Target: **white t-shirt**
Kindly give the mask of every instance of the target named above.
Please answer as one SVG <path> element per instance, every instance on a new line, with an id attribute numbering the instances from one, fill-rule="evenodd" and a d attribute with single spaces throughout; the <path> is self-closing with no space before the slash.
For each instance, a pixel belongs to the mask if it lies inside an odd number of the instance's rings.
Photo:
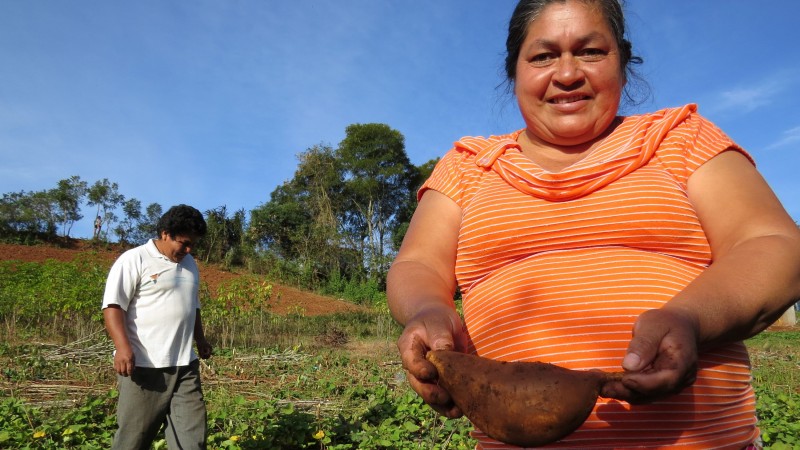
<path id="1" fill-rule="evenodd" d="M 152 239 L 145 244 L 125 252 L 114 262 L 107 279 L 103 301 L 103 310 L 110 305 L 119 305 L 126 313 L 126 329 L 135 357 L 135 366 L 157 368 L 187 365 L 197 358 L 192 345 L 195 320 L 199 303 L 199 273 L 196 263 L 191 255 L 186 255 L 180 263 L 175 263 L 160 253 Z"/>

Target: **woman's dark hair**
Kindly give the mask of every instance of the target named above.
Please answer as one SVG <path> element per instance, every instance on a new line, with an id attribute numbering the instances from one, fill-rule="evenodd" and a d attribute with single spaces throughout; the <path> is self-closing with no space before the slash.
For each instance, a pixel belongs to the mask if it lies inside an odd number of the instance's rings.
<path id="1" fill-rule="evenodd" d="M 200 211 L 188 205 L 181 204 L 172 207 L 165 213 L 160 218 L 157 225 L 157 231 L 160 236 L 162 232 L 166 232 L 169 236 L 174 237 L 179 235 L 186 236 L 194 236 L 199 238 L 205 236 L 207 228 L 206 223 Z"/>
<path id="2" fill-rule="evenodd" d="M 551 4 L 556 3 L 564 4 L 568 0 L 520 0 L 516 6 L 509 22 L 506 47 L 505 69 L 508 87 L 513 93 L 513 84 L 516 79 L 516 66 L 522 44 L 525 40 L 530 23 L 537 19 L 543 10 Z M 620 69 L 627 80 L 635 80 L 644 84 L 643 79 L 633 70 L 632 65 L 642 64 L 643 58 L 633 55 L 631 43 L 625 38 L 625 20 L 622 6 L 619 0 L 580 0 L 587 4 L 593 4 L 597 6 L 606 20 L 620 50 Z M 635 104 L 639 103 L 631 94 L 626 83 L 625 94 L 626 99 Z"/>

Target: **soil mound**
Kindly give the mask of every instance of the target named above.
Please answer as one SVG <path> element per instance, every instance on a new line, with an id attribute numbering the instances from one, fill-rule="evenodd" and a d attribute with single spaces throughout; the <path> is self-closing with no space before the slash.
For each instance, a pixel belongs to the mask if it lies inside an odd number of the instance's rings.
<path id="1" fill-rule="evenodd" d="M 35 245 L 31 246 L 0 243 L 0 260 L 18 260 L 26 262 L 43 262 L 49 259 L 68 262 L 74 260 L 79 254 L 87 252 L 95 253 L 101 257 L 113 261 L 123 252 L 123 248 L 115 245 L 95 244 L 90 241 L 76 240 L 71 240 L 62 246 L 50 245 Z M 273 286 L 270 311 L 279 314 L 298 313 L 308 316 L 313 316 L 355 311 L 365 311 L 369 309 L 346 301 L 320 295 L 277 283 L 271 282 Z M 198 261 L 202 281 L 207 284 L 211 292 L 215 292 L 221 283 L 242 275 L 234 272 L 226 271 L 212 265 L 203 264 Z"/>

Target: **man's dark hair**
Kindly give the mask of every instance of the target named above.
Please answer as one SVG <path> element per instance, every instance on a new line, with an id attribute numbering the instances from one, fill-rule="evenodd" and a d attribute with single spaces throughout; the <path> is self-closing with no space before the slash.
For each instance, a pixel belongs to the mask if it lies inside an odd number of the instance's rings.
<path id="1" fill-rule="evenodd" d="M 166 232 L 171 238 L 179 235 L 186 236 L 194 236 L 199 238 L 205 236 L 207 229 L 206 223 L 202 214 L 200 211 L 188 205 L 181 204 L 172 207 L 165 213 L 160 218 L 157 225 L 157 231 L 160 236 L 162 232 Z"/>

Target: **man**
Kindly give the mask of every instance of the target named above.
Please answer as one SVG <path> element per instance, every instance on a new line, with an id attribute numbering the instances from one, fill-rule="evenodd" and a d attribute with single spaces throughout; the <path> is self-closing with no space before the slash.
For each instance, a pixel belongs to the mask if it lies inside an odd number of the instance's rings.
<path id="1" fill-rule="evenodd" d="M 101 216 L 97 215 L 95 220 L 94 223 L 94 228 L 93 239 L 96 239 L 100 237 L 101 230 L 102 226 L 102 220 Z"/>
<path id="2" fill-rule="evenodd" d="M 191 250 L 206 233 L 206 223 L 198 210 L 185 204 L 171 207 L 160 219 L 157 226 L 158 238 L 123 253 L 112 266 L 106 284 L 102 307 L 106 328 L 115 345 L 114 368 L 118 375 L 118 427 L 112 449 L 148 449 L 163 423 L 168 447 L 172 449 L 200 449 L 206 447 L 206 409 L 200 382 L 198 355 L 205 359 L 211 356 L 213 350 L 204 335 L 199 305 L 199 273 L 196 263 L 190 254 Z M 192 339 L 197 344 L 197 355 L 192 347 Z"/>

